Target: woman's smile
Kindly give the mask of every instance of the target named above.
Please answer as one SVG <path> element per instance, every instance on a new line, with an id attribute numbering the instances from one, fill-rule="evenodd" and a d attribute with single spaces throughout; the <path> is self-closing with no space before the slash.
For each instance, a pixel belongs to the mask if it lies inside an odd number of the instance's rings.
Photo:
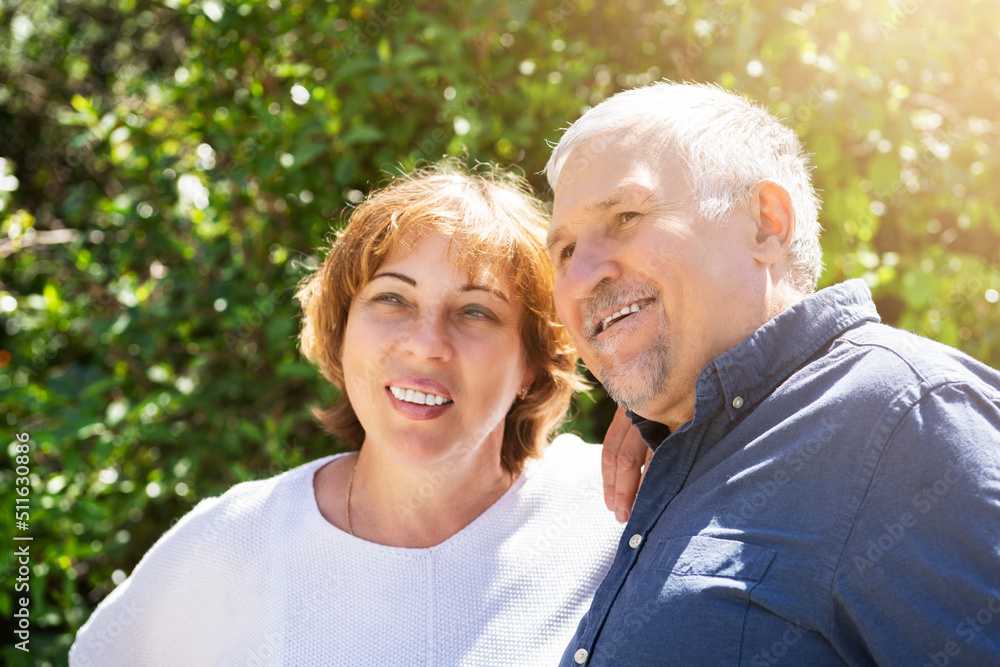
<path id="1" fill-rule="evenodd" d="M 386 388 L 390 404 L 396 412 L 407 419 L 420 420 L 426 420 L 435 419 L 441 416 L 454 406 L 454 402 L 450 397 L 450 393 L 445 386 L 433 380 L 426 378 L 405 377 L 392 381 Z"/>

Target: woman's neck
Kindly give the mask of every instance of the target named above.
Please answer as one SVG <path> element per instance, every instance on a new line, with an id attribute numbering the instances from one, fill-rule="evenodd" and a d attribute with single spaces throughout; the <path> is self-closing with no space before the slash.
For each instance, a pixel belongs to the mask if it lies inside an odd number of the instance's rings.
<path id="1" fill-rule="evenodd" d="M 376 445 L 362 447 L 358 456 L 341 458 L 344 466 L 337 475 L 330 475 L 327 480 L 327 499 L 336 501 L 339 494 L 342 501 L 333 503 L 343 507 L 343 514 L 333 510 L 327 518 L 340 527 L 365 540 L 385 545 L 413 548 L 424 548 L 440 544 L 463 529 L 496 502 L 512 485 L 514 476 L 500 464 L 499 452 L 487 461 L 464 458 L 460 460 L 448 459 L 432 465 L 418 465 L 403 463 L 384 455 Z"/>

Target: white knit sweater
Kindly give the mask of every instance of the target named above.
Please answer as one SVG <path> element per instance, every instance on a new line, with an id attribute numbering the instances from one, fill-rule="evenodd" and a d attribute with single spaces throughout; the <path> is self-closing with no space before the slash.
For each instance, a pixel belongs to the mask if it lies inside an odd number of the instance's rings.
<path id="1" fill-rule="evenodd" d="M 78 634 L 70 654 L 71 666 L 328 665 L 427 665 L 556 665 L 611 561 L 622 530 L 602 503 L 599 446 L 587 445 L 574 436 L 560 436 L 539 460 L 531 460 L 508 492 L 466 528 L 439 545 L 423 549 L 388 547 L 353 537 L 331 525 L 319 513 L 312 485 L 314 473 L 333 457 L 317 460 L 271 479 L 240 484 L 221 497 L 203 500 L 156 543 L 126 580 L 106 598 Z"/>

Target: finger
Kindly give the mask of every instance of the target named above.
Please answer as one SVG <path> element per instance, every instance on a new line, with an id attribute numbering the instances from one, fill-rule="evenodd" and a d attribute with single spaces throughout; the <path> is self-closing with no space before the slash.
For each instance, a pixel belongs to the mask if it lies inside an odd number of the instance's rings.
<path id="1" fill-rule="evenodd" d="M 642 439 L 637 429 L 630 427 L 620 445 L 616 470 L 615 491 L 615 512 L 617 520 L 624 522 L 628 520 L 643 476 L 643 466 L 647 461 L 651 451 Z"/>
<path id="2" fill-rule="evenodd" d="M 631 427 L 631 423 L 625 415 L 624 409 L 619 407 L 616 411 L 612 421 L 604 437 L 602 455 L 602 476 L 604 491 L 605 506 L 612 512 L 616 510 L 616 501 L 615 490 L 617 475 L 618 455 L 623 441 Z"/>

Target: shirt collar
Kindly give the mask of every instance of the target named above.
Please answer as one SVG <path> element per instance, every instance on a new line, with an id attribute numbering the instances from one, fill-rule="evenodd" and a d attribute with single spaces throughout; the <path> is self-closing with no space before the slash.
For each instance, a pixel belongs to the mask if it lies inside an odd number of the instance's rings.
<path id="1" fill-rule="evenodd" d="M 809 296 L 767 322 L 739 344 L 707 365 L 699 376 L 696 386 L 695 420 L 701 412 L 699 404 L 716 400 L 721 389 L 730 418 L 734 419 L 754 406 L 794 371 L 837 335 L 862 322 L 880 320 L 867 285 L 861 279 L 853 279 L 824 289 Z M 655 448 L 670 433 L 666 426 L 627 412 L 646 442 Z"/>

